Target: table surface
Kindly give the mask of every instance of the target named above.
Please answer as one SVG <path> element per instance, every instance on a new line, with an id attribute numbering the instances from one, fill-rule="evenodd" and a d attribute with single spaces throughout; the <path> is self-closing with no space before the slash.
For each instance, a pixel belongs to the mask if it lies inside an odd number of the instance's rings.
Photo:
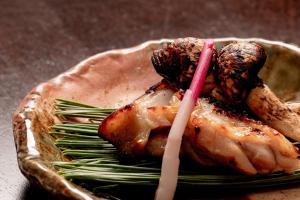
<path id="1" fill-rule="evenodd" d="M 242 37 L 260 37 L 272 40 L 278 40 L 300 45 L 300 1 L 295 0 L 277 1 L 252 1 L 244 0 L 202 1 L 190 0 L 183 1 L 159 0 L 152 1 L 140 0 L 125 1 L 119 0 L 88 1 L 76 0 L 33 0 L 29 1 L 21 0 L 0 0 L 0 109 L 0 196 L 1 200 L 22 199 L 56 199 L 52 195 L 41 189 L 32 185 L 23 177 L 18 168 L 12 132 L 11 117 L 18 104 L 28 91 L 39 83 L 47 80 L 66 70 L 82 60 L 97 53 L 110 49 L 130 47 L 151 39 L 184 37 L 189 36 L 204 38 L 227 37 L 231 36 Z"/>

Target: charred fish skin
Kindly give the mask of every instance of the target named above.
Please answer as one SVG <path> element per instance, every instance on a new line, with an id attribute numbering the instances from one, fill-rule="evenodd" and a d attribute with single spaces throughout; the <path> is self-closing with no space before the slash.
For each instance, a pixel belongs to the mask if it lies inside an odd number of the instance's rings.
<path id="1" fill-rule="evenodd" d="M 185 156 L 189 157 L 196 162 L 202 165 L 223 165 L 247 175 L 264 174 L 280 171 L 284 171 L 288 173 L 293 173 L 300 165 L 298 158 L 298 153 L 293 144 L 277 131 L 258 121 L 250 119 L 246 116 L 236 114 L 223 109 L 212 103 L 206 98 L 199 98 L 196 106 L 191 116 L 183 137 L 181 152 Z M 162 157 L 169 129 L 176 115 L 180 101 L 181 94 L 162 84 L 158 84 L 146 92 L 146 94 L 136 100 L 131 104 L 116 111 L 103 121 L 99 128 L 99 135 L 113 144 L 121 154 L 131 158 L 148 155 L 156 157 Z"/>
<path id="2" fill-rule="evenodd" d="M 151 59 L 154 67 L 157 73 L 168 80 L 172 83 L 175 83 L 179 88 L 186 89 L 188 88 L 192 80 L 195 71 L 197 66 L 199 57 L 204 44 L 203 40 L 195 38 L 190 37 L 188 38 L 181 38 L 177 39 L 173 42 L 165 43 L 162 48 L 154 51 Z M 217 50 L 214 48 L 211 62 L 210 69 L 215 65 L 217 57 Z"/>
<path id="3" fill-rule="evenodd" d="M 263 47 L 258 44 L 251 42 L 234 42 L 229 44 L 222 48 L 220 52 L 217 60 L 218 60 L 214 73 L 216 78 L 217 83 L 222 89 L 222 93 L 225 97 L 228 102 L 240 103 L 245 100 L 247 96 L 249 91 L 253 86 L 257 78 L 258 73 L 264 64 L 267 57 Z"/>
<path id="4" fill-rule="evenodd" d="M 195 152 L 203 152 L 217 163 L 231 168 L 235 170 L 248 175 L 263 174 L 267 174 L 279 171 L 284 171 L 288 173 L 292 173 L 299 167 L 300 163 L 298 159 L 298 152 L 291 142 L 287 140 L 284 136 L 274 129 L 258 121 L 233 113 L 227 113 L 226 109 L 220 112 L 220 108 L 211 104 L 206 100 L 200 97 L 198 104 L 193 113 L 184 135 L 184 141 L 189 143 L 193 148 Z"/>
<path id="5" fill-rule="evenodd" d="M 148 119 L 147 111 L 149 107 L 160 105 L 167 105 L 171 97 L 177 89 L 166 81 L 162 79 L 162 81 L 146 90 L 145 94 L 137 99 L 132 103 L 121 108 L 111 114 L 103 120 L 98 129 L 98 132 L 101 138 L 108 141 L 114 145 L 122 156 L 132 158 L 143 156 L 145 153 L 145 148 L 148 142 L 150 133 L 153 128 L 157 126 L 155 123 L 151 123 L 151 120 Z M 170 126 L 169 122 L 159 122 L 166 125 L 166 126 Z"/>

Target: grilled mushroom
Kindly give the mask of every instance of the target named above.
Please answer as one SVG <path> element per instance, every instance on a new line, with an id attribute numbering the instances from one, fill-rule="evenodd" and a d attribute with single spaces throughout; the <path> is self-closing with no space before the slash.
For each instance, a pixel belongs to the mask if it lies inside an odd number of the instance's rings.
<path id="1" fill-rule="evenodd" d="M 266 55 L 263 48 L 259 45 L 255 43 L 243 42 L 235 42 L 226 46 L 220 51 L 220 55 L 218 56 L 216 49 L 214 49 L 210 68 L 205 84 L 203 94 L 215 97 L 217 99 L 230 104 L 237 104 L 243 102 L 247 96 L 248 92 L 256 78 L 259 71 L 264 64 L 266 59 Z M 203 47 L 203 43 L 202 40 L 194 38 L 187 38 L 183 39 L 178 39 L 171 43 L 165 44 L 162 48 L 155 51 L 151 59 L 154 67 L 159 74 L 180 88 L 185 89 L 189 86 L 196 68 L 199 55 Z"/>
<path id="2" fill-rule="evenodd" d="M 245 103 L 248 107 L 253 112 L 263 121 L 270 126 L 276 129 L 288 137 L 300 141 L 300 117 L 295 110 L 290 109 L 288 105 L 283 104 L 261 79 L 258 78 L 257 74 L 264 64 L 266 59 L 266 55 L 263 47 L 255 43 L 249 42 L 235 42 L 229 44 L 221 49 L 218 58 L 216 51 L 213 56 L 211 70 L 206 79 L 203 92 L 202 94 L 212 97 L 227 104 L 238 105 Z M 187 88 L 195 71 L 197 64 L 197 57 L 203 46 L 201 40 L 193 38 L 187 38 L 185 39 L 176 39 L 173 43 L 169 43 L 153 53 L 152 60 L 154 66 L 157 72 L 172 83 L 183 89 Z"/>

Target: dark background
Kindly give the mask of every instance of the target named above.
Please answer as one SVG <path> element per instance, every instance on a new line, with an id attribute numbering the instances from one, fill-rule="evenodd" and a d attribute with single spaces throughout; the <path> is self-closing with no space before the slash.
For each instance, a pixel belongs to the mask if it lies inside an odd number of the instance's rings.
<path id="1" fill-rule="evenodd" d="M 221 1 L 171 0 L 159 0 L 155 1 L 145 0 L 124 1 L 120 0 L 48 0 L 0 0 L 0 141 L 0 199 L 4 200 L 19 199 L 53 199 L 55 198 L 43 190 L 31 185 L 22 175 L 18 169 L 12 132 L 11 119 L 12 114 L 20 101 L 30 89 L 39 83 L 47 80 L 66 70 L 80 61 L 92 55 L 109 49 L 130 47 L 151 39 L 183 37 L 192 36 L 203 38 L 208 37 L 226 37 L 230 36 L 243 37 L 260 37 L 272 40 L 279 40 L 300 45 L 300 1 L 293 0 L 271 1 L 225 0 Z"/>

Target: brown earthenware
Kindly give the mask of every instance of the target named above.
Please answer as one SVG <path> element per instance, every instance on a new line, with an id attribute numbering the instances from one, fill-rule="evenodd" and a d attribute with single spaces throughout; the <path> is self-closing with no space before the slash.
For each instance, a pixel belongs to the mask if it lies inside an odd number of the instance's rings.
<path id="1" fill-rule="evenodd" d="M 53 167 L 52 162 L 57 161 L 66 160 L 59 149 L 55 146 L 53 137 L 48 134 L 48 127 L 59 120 L 53 113 L 53 102 L 55 98 L 62 98 L 74 100 L 103 107 L 119 107 L 128 103 L 144 93 L 145 89 L 162 79 L 155 72 L 150 61 L 150 57 L 154 49 L 158 48 L 162 43 L 169 40 L 161 40 L 159 41 L 150 41 L 133 48 L 110 51 L 93 56 L 83 61 L 66 72 L 46 82 L 40 84 L 31 91 L 22 101 L 16 111 L 13 118 L 14 134 L 19 166 L 21 171 L 30 181 L 35 183 L 56 194 L 61 198 L 78 199 L 100 199 L 90 192 L 66 180 L 57 173 Z M 238 40 L 248 40 L 257 42 L 264 46 L 268 56 L 267 61 L 260 75 L 276 94 L 285 100 L 296 101 L 300 101 L 300 49 L 292 45 L 277 42 L 254 38 L 248 39 L 224 38 L 222 39 L 216 39 L 216 46 L 219 48 L 230 42 Z M 278 190 L 250 194 L 246 197 L 252 199 L 287 199 L 300 197 L 300 188 L 295 187 L 290 189 Z"/>

